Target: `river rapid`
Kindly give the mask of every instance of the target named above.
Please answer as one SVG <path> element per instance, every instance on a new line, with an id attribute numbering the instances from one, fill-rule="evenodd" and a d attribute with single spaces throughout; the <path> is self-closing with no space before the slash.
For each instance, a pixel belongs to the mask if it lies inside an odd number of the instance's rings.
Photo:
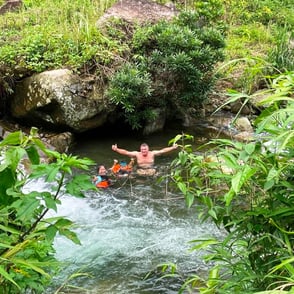
<path id="1" fill-rule="evenodd" d="M 158 183 L 155 178 L 143 179 L 145 178 L 123 180 L 105 191 L 95 192 L 88 192 L 86 198 L 74 198 L 68 195 L 63 196 L 57 214 L 68 217 L 75 222 L 76 226 L 75 230 L 81 241 L 82 245 L 76 245 L 63 237 L 59 236 L 55 240 L 56 257 L 64 263 L 63 269 L 46 294 L 54 294 L 59 286 L 73 274 L 80 272 L 89 274 L 74 280 L 69 280 L 68 283 L 87 290 L 73 289 L 61 293 L 116 294 L 146 294 L 159 293 L 174 294 L 178 292 L 185 278 L 192 273 L 202 276 L 207 270 L 207 266 L 201 259 L 201 252 L 191 251 L 191 240 L 206 238 L 220 235 L 218 229 L 211 223 L 200 223 L 198 219 L 198 208 L 197 204 L 188 210 L 181 194 L 169 191 L 165 182 Z M 119 147 L 131 150 L 138 150 L 140 143 L 145 142 L 149 144 L 151 149 L 159 149 L 167 146 L 170 139 L 178 133 L 171 131 L 143 138 L 128 136 L 92 136 L 79 140 L 71 152 L 82 157 L 88 157 L 96 161 L 110 167 L 114 158 L 127 160 L 111 150 L 111 145 L 117 143 Z M 158 265 L 167 263 L 177 264 L 178 277 L 161 279 Z M 160 168 L 161 174 L 167 173 L 170 162 L 176 155 L 176 151 L 168 155 L 156 158 L 156 165 Z"/>

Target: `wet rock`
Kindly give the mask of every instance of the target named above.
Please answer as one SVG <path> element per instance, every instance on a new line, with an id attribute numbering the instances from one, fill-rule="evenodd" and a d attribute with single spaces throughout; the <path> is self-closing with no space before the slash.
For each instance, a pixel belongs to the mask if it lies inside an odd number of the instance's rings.
<path id="1" fill-rule="evenodd" d="M 144 135 L 148 135 L 162 130 L 163 129 L 165 124 L 166 118 L 165 110 L 160 108 L 158 108 L 153 110 L 154 116 L 151 121 L 147 121 L 145 126 L 143 132 Z"/>
<path id="2" fill-rule="evenodd" d="M 241 117 L 236 119 L 235 126 L 237 130 L 242 132 L 244 131 L 249 133 L 253 133 L 253 128 L 248 118 L 246 117 Z"/>
<path id="3" fill-rule="evenodd" d="M 16 87 L 14 95 L 11 98 L 11 112 L 14 118 L 31 125 L 48 129 L 65 131 L 70 130 L 77 132 L 81 132 L 98 127 L 104 124 L 107 118 L 108 112 L 112 110 L 104 100 L 102 94 L 88 81 L 84 81 L 78 76 L 66 69 L 60 69 L 45 72 L 34 75 L 21 81 Z"/>

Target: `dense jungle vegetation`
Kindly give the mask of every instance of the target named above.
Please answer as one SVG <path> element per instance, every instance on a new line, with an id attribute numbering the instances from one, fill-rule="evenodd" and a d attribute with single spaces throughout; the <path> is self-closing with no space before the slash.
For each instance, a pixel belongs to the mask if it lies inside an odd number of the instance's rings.
<path id="1" fill-rule="evenodd" d="M 107 29 L 107 33 L 99 31 L 96 26 L 97 20 L 115 1 L 65 0 L 24 0 L 22 11 L 7 13 L 0 18 L 0 95 L 7 98 L 16 80 L 33 73 L 55 68 L 68 67 L 80 74 L 94 74 L 101 77 L 101 83 L 109 82 L 108 94 L 113 103 L 120 105 L 125 110 L 126 120 L 140 127 L 141 115 L 147 117 L 153 114 L 142 111 L 141 99 L 154 93 L 154 77 L 162 77 L 164 73 L 173 73 L 172 78 L 179 78 L 176 83 L 184 85 L 182 89 L 174 88 L 176 101 L 184 96 L 186 105 L 193 105 L 209 99 L 208 90 L 213 89 L 213 79 L 232 81 L 233 88 L 228 94 L 228 102 L 240 99 L 244 105 L 256 97 L 256 91 L 262 89 L 265 98 L 259 102 L 260 113 L 253 121 L 255 128 L 255 140 L 245 143 L 222 139 L 213 140 L 205 146 L 206 154 L 192 152 L 190 142 L 194 138 L 186 134 L 180 134 L 172 140 L 182 145 L 178 157 L 171 165 L 171 182 L 184 194 L 188 208 L 195 202 L 203 204 L 199 215 L 204 220 L 209 218 L 228 232 L 224 240 L 192 240 L 194 250 L 206 249 L 205 260 L 213 265 L 206 279 L 196 275 L 187 278 L 179 292 L 222 293 L 294 293 L 294 184 L 293 177 L 294 133 L 293 129 L 294 113 L 294 59 L 293 46 L 294 9 L 293 0 L 242 0 L 174 1 L 182 16 L 170 24 L 163 22 L 153 26 L 127 28 L 134 32 L 134 38 L 130 39 L 124 23 L 114 20 Z M 0 216 L 0 292 L 9 294 L 20 293 L 42 293 L 58 270 L 58 262 L 54 257 L 53 239 L 59 233 L 79 244 L 78 238 L 71 229 L 72 221 L 62 218 L 46 219 L 47 211 L 55 209 L 64 191 L 78 197 L 83 197 L 82 191 L 92 188 L 89 177 L 75 173 L 76 169 L 87 170 L 94 163 L 90 160 L 47 150 L 38 138 L 36 130 L 32 129 L 29 136 L 17 131 L 0 142 Z M 27 182 L 40 179 L 52 184 L 53 190 L 27 192 L 25 188 Z M 176 266 L 167 264 L 160 269 L 168 276 L 178 274 Z M 31 173 L 25 173 L 20 164 L 24 158 L 31 163 Z M 53 161 L 49 164 L 41 161 L 40 150 Z M 194 91 L 203 91 L 199 101 L 195 101 Z M 210 81 L 205 74 L 207 70 L 210 74 Z M 169 85 L 170 80 L 164 79 L 165 85 Z M 196 46 L 198 55 L 192 50 Z M 126 90 L 130 95 L 122 95 Z M 172 42 L 172 46 L 164 46 Z"/>

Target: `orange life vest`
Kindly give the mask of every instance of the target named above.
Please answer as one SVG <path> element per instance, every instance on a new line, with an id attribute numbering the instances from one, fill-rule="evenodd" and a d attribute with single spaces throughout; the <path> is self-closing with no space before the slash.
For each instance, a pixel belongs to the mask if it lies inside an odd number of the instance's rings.
<path id="1" fill-rule="evenodd" d="M 111 169 L 111 171 L 115 174 L 123 174 L 130 173 L 132 171 L 134 163 L 134 159 L 130 159 L 132 160 L 128 163 L 130 164 L 126 164 L 126 162 L 121 161 L 120 163 L 116 160 L 115 160 L 113 165 Z"/>
<path id="2" fill-rule="evenodd" d="M 96 184 L 96 187 L 99 188 L 106 188 L 110 186 L 110 184 L 108 180 L 104 180 Z"/>
<path id="3" fill-rule="evenodd" d="M 111 183 L 109 179 L 104 176 L 99 176 L 98 174 L 97 178 L 96 176 L 94 181 L 93 179 L 93 182 L 97 188 L 105 188 L 109 187 Z"/>

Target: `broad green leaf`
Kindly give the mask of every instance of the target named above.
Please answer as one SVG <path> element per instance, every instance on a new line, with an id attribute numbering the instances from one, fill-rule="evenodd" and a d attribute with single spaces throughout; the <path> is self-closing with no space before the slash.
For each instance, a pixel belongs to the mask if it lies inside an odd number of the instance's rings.
<path id="1" fill-rule="evenodd" d="M 11 168 L 9 167 L 9 163 L 5 162 L 2 162 L 0 165 L 0 172 L 1 172 L 7 168 Z"/>
<path id="2" fill-rule="evenodd" d="M 275 184 L 275 180 L 273 179 L 269 180 L 268 179 L 265 183 L 263 188 L 266 190 L 267 190 L 271 189 L 274 185 Z"/>
<path id="3" fill-rule="evenodd" d="M 71 220 L 63 218 L 60 218 L 56 221 L 55 226 L 59 228 L 65 227 L 68 227 L 72 225 L 74 223 Z"/>
<path id="4" fill-rule="evenodd" d="M 210 196 L 204 196 L 200 197 L 200 199 L 203 203 L 204 204 L 210 209 L 212 208 L 213 204 L 213 202 Z"/>
<path id="5" fill-rule="evenodd" d="M 50 169 L 48 174 L 47 175 L 46 180 L 47 182 L 51 182 L 56 181 L 57 176 L 58 172 L 59 174 L 60 168 L 59 166 L 51 166 L 54 167 Z"/>
<path id="6" fill-rule="evenodd" d="M 18 219 L 24 222 L 32 220 L 35 216 L 37 208 L 39 207 L 40 203 L 38 199 L 36 199 L 36 192 L 27 195 L 21 199 L 19 200 L 18 200 L 12 204 L 12 207 L 16 208 L 17 212 L 17 219 Z"/>
<path id="7" fill-rule="evenodd" d="M 22 133 L 21 131 L 17 131 L 9 134 L 0 142 L 0 147 L 4 146 L 15 145 L 19 145 L 21 143 Z"/>
<path id="8" fill-rule="evenodd" d="M 183 165 L 187 162 L 188 156 L 186 152 L 184 151 L 180 151 L 178 154 L 179 159 L 181 164 Z"/>
<path id="9" fill-rule="evenodd" d="M 210 209 L 208 212 L 209 215 L 216 220 L 218 219 L 217 216 L 216 212 L 214 211 L 216 210 Z"/>
<path id="10" fill-rule="evenodd" d="M 14 186 L 16 182 L 16 174 L 10 169 L 12 168 L 6 168 L 0 172 L 0 177 L 1 181 L 0 188 L 0 206 L 4 205 L 4 206 L 8 205 L 13 201 L 11 197 L 8 196 L 7 189 Z"/>
<path id="11" fill-rule="evenodd" d="M 6 159 L 7 163 L 11 166 L 13 170 L 17 170 L 16 169 L 18 166 L 21 159 L 23 158 L 26 153 L 25 149 L 24 149 L 21 147 L 17 146 L 17 147 L 10 148 L 6 153 Z"/>
<path id="12" fill-rule="evenodd" d="M 55 211 L 57 211 L 57 203 L 55 199 L 54 201 L 53 195 L 52 197 L 51 193 L 47 192 L 44 192 L 40 193 L 40 196 L 42 196 L 45 202 L 47 208 L 52 209 Z"/>
<path id="13" fill-rule="evenodd" d="M 77 197 L 85 197 L 84 192 L 90 190 L 94 190 L 96 189 L 94 185 L 92 184 L 91 177 L 88 175 L 81 174 L 73 177 L 66 185 L 66 191 L 70 194 Z"/>
<path id="14" fill-rule="evenodd" d="M 50 172 L 53 167 L 52 164 L 47 164 L 41 163 L 43 164 L 33 165 L 32 168 L 32 173 L 30 174 L 30 178 L 34 179 L 35 178 L 40 178 L 44 176 L 47 176 L 49 172 Z"/>
<path id="15" fill-rule="evenodd" d="M 40 157 L 38 151 L 35 146 L 31 146 L 27 148 L 26 147 L 26 151 L 29 158 L 33 165 L 34 164 L 39 164 L 40 162 Z"/>
<path id="16" fill-rule="evenodd" d="M 56 234 L 58 231 L 57 227 L 53 225 L 51 225 L 45 230 L 46 238 L 50 241 L 48 242 L 52 242 L 54 239 L 56 235 Z"/>
<path id="17" fill-rule="evenodd" d="M 209 272 L 209 279 L 207 283 L 208 287 L 211 288 L 218 284 L 217 280 L 219 277 L 219 268 L 217 267 L 213 267 Z"/>
<path id="18" fill-rule="evenodd" d="M 63 228 L 59 230 L 59 233 L 67 238 L 76 244 L 81 245 L 81 243 L 77 236 L 74 232 L 64 228 Z"/>
<path id="19" fill-rule="evenodd" d="M 227 152 L 228 153 L 223 154 L 222 159 L 224 159 L 224 165 L 226 165 L 226 166 L 234 169 L 239 166 L 239 165 L 235 156 Z M 222 164 L 221 162 L 220 164 Z"/>
<path id="20" fill-rule="evenodd" d="M 269 171 L 267 177 L 266 181 L 267 180 L 268 181 L 272 180 L 276 180 L 277 179 L 279 175 L 279 171 L 274 167 L 272 167 Z"/>
<path id="21" fill-rule="evenodd" d="M 254 151 L 255 149 L 255 145 L 256 147 L 255 143 L 248 143 L 250 144 L 246 144 L 244 147 L 244 148 L 247 153 L 247 154 L 251 155 Z"/>
<path id="22" fill-rule="evenodd" d="M 68 169 L 75 168 L 81 169 L 84 170 L 88 170 L 90 165 L 96 165 L 96 163 L 92 160 L 88 158 L 79 158 L 76 156 L 68 155 L 70 156 L 65 156 L 63 159 L 65 163 L 65 165 Z"/>

